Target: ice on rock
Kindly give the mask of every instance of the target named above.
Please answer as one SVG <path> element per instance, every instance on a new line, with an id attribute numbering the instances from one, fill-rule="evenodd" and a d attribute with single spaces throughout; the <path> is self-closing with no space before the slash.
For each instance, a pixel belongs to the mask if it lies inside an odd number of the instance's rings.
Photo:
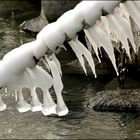
<path id="1" fill-rule="evenodd" d="M 128 20 L 129 24 L 130 22 L 130 17 L 129 13 L 128 13 L 126 8 L 123 3 L 120 3 L 119 8 L 120 6 L 120 13 L 119 14 Z"/>
<path id="2" fill-rule="evenodd" d="M 62 77 L 62 74 L 61 65 L 59 61 L 55 55 L 56 54 L 52 54 L 51 56 L 55 64 L 56 64 L 60 74 Z"/>
<path id="3" fill-rule="evenodd" d="M 7 88 L 3 88 L 5 89 L 5 93 L 8 93 L 8 89 Z"/>

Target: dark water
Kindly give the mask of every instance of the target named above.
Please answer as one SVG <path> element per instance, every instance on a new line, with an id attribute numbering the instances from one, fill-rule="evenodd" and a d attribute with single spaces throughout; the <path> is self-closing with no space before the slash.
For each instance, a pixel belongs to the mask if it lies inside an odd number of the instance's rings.
<path id="1" fill-rule="evenodd" d="M 127 139 L 125 138 L 133 139 L 140 138 L 140 118 L 139 114 L 122 113 L 96 112 L 88 108 L 87 105 L 90 98 L 94 96 L 96 92 L 107 89 L 116 89 L 117 87 L 116 79 L 112 80 L 111 78 L 93 79 L 92 77 L 88 77 L 75 75 L 68 75 L 64 74 L 63 77 L 64 86 L 65 86 L 63 93 L 66 103 L 70 111 L 68 115 L 64 117 L 50 116 L 46 117 L 41 114 L 41 112 L 37 112 L 33 113 L 32 112 L 22 113 L 18 113 L 15 107 L 17 103 L 14 103 L 12 91 L 11 90 L 7 91 L 10 93 L 4 96 L 4 100 L 8 107 L 6 111 L 0 112 L 0 138 L 3 139 L 25 138 L 36 139 L 97 139 Z M 24 33 L 19 30 L 15 22 L 11 20 L 0 19 L 0 57 L 2 58 L 4 54 L 14 48 L 19 46 L 23 41 L 23 43 L 28 42 L 34 39 L 31 36 Z M 127 82 L 127 88 L 138 88 L 140 84 L 140 81 L 129 78 Z M 3 93 L 3 89 L 0 92 Z"/>

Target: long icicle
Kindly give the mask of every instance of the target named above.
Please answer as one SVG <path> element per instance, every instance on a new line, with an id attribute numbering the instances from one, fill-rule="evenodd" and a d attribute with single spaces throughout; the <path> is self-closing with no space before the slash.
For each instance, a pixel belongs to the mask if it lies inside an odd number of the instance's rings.
<path id="1" fill-rule="evenodd" d="M 30 105 L 24 100 L 22 93 L 22 86 L 35 87 L 40 86 L 43 90 L 44 96 L 44 105 L 46 108 L 55 105 L 51 96 L 49 92 L 50 87 L 53 85 L 57 98 L 57 102 L 56 113 L 60 116 L 67 114 L 68 110 L 65 104 L 61 93 L 63 89 L 63 85 L 61 79 L 61 69 L 59 61 L 52 56 L 50 58 L 53 60 L 49 60 L 46 56 L 46 59 L 50 67 L 53 78 L 47 73 L 38 67 L 36 60 L 45 55 L 46 54 L 51 55 L 51 53 L 56 51 L 57 47 L 61 45 L 66 41 L 73 40 L 69 43 L 73 44 L 72 48 L 76 54 L 86 74 L 87 73 L 85 67 L 84 58 L 86 58 L 96 78 L 94 62 L 90 52 L 86 49 L 84 45 L 76 38 L 77 33 L 84 28 L 84 29 L 89 31 L 91 29 L 89 38 L 89 42 L 91 40 L 91 44 L 95 44 L 98 45 L 93 47 L 96 51 L 96 56 L 98 57 L 98 48 L 102 46 L 105 50 L 109 56 L 114 67 L 117 73 L 113 51 L 110 48 L 111 44 L 109 38 L 109 36 L 96 25 L 94 25 L 99 18 L 102 14 L 102 10 L 106 10 L 107 12 L 111 13 L 112 9 L 120 3 L 120 1 L 104 2 L 106 1 L 96 1 L 92 2 L 84 1 L 79 4 L 70 12 L 68 12 L 55 22 L 46 26 L 38 35 L 36 41 L 31 42 L 21 46 L 22 47 L 17 48 L 10 52 L 4 57 L 2 61 L 3 63 L 0 68 L 1 80 L 0 86 L 7 87 L 11 87 L 14 89 L 18 89 L 18 99 L 19 111 L 22 112 L 27 111 L 27 109 L 30 109 Z M 139 11 L 140 4 L 135 1 L 127 1 L 126 3 L 122 4 L 124 16 L 127 20 L 128 24 L 124 22 L 118 14 L 108 15 L 106 19 L 108 20 L 109 28 L 115 33 L 117 37 L 120 41 L 125 49 L 128 56 L 131 60 L 129 45 L 127 39 L 129 39 L 135 51 L 135 47 L 130 29 L 129 23 L 129 18 L 126 10 L 140 28 L 140 22 Z M 32 72 L 34 71 L 35 81 L 33 81 L 24 74 L 29 67 Z M 124 30 L 128 30 L 124 26 L 127 24 L 129 30 L 127 36 Z M 123 22 L 123 28 L 121 25 L 119 22 Z M 93 34 L 94 38 L 93 41 L 91 38 Z M 33 68 L 37 68 L 35 72 Z M 93 14 L 92 9 L 95 9 Z M 49 81 L 51 83 L 46 83 Z M 106 47 L 109 46 L 109 48 Z"/>
<path id="2" fill-rule="evenodd" d="M 61 76 L 62 76 L 62 74 L 61 65 L 59 61 L 55 55 L 56 54 L 52 54 L 51 56 L 53 60 L 57 66 L 58 69 Z"/>
<path id="3" fill-rule="evenodd" d="M 101 63 L 101 59 L 100 59 L 98 51 L 98 47 L 97 44 L 96 44 L 94 39 L 90 34 L 88 30 L 84 30 L 84 31 L 86 35 L 86 36 L 91 44 L 94 51 L 98 59 L 99 63 Z"/>
<path id="4" fill-rule="evenodd" d="M 34 86 L 39 87 L 42 89 L 43 93 L 43 101 L 42 110 L 41 110 L 43 114 L 43 115 L 47 116 L 45 115 L 55 114 L 55 109 L 56 105 L 53 100 L 50 94 L 49 90 L 52 86 L 53 83 L 52 78 L 44 69 L 37 65 L 34 69 L 30 70 L 29 68 L 28 70 L 33 80 Z"/>
<path id="5" fill-rule="evenodd" d="M 36 92 L 36 87 L 32 87 L 31 90 L 31 98 L 32 96 L 31 103 L 31 110 L 32 112 L 41 111 L 42 109 L 42 104 L 39 99 Z"/>
<path id="6" fill-rule="evenodd" d="M 140 1 L 136 0 L 133 1 L 133 2 L 138 9 L 140 13 Z"/>
<path id="7" fill-rule="evenodd" d="M 96 79 L 97 76 L 95 70 L 95 65 L 91 54 L 87 48 L 78 40 L 78 37 L 76 37 L 75 40 L 70 41 L 69 43 L 72 48 L 78 57 L 79 57 L 78 55 L 80 54 L 80 58 L 83 60 L 78 59 L 80 60 L 78 61 L 84 61 L 83 56 L 85 57 L 88 62 L 90 67 L 92 71 L 95 76 Z M 87 69 L 85 67 L 85 64 L 84 63 L 80 64 L 83 66 L 83 69 Z M 78 48 L 79 53 L 77 55 L 77 51 L 75 51 L 75 47 Z"/>
<path id="8" fill-rule="evenodd" d="M 108 19 L 108 23 L 110 27 L 111 30 L 115 33 L 117 37 L 121 42 L 123 46 L 121 47 L 125 48 L 127 54 L 130 60 L 131 60 L 130 51 L 130 50 L 127 38 L 124 32 L 123 31 L 122 26 L 121 28 L 121 24 L 119 24 L 115 17 L 113 16 L 115 15 L 111 15 L 111 14 L 106 17 Z"/>
<path id="9" fill-rule="evenodd" d="M 116 65 L 115 57 L 114 53 L 114 49 L 113 49 L 111 41 L 108 35 L 106 34 L 105 33 L 99 26 L 99 25 L 96 24 L 96 25 L 88 29 L 88 30 L 92 37 L 93 36 L 96 40 L 97 41 L 96 43 L 98 46 L 98 48 L 103 47 L 106 52 L 108 55 L 112 63 L 117 74 L 118 76 L 118 71 Z"/>
<path id="10" fill-rule="evenodd" d="M 128 12 L 131 17 L 139 27 L 140 29 L 140 20 L 139 11 L 135 4 L 134 5 L 133 1 L 127 1 L 122 5 L 124 5 Z"/>
<path id="11" fill-rule="evenodd" d="M 46 115 L 56 114 L 56 105 L 52 98 L 50 93 L 48 89 L 43 89 L 43 102 L 42 111 L 43 115 L 48 116 Z"/>
<path id="12" fill-rule="evenodd" d="M 31 110 L 31 108 L 30 104 L 26 102 L 24 98 L 22 93 L 22 89 L 18 89 L 20 90 L 17 90 L 18 94 L 18 99 L 17 106 L 17 110 L 22 113 L 22 112 L 26 112 L 30 110 Z"/>
<path id="13" fill-rule="evenodd" d="M 136 45 L 135 44 L 133 35 L 130 23 L 127 21 L 129 20 L 127 20 L 123 17 L 121 17 L 123 16 L 118 13 L 122 13 L 121 10 L 122 9 L 118 7 L 116 8 L 115 9 L 113 14 L 117 21 L 118 22 L 120 23 L 124 33 L 127 39 L 129 39 L 130 42 L 132 46 L 135 53 L 136 53 Z"/>
<path id="14" fill-rule="evenodd" d="M 85 66 L 85 62 L 83 56 L 83 54 L 79 48 L 78 48 L 76 43 L 75 43 L 72 39 L 69 43 L 72 49 L 76 55 L 85 73 L 87 76 L 87 71 Z"/>
<path id="15" fill-rule="evenodd" d="M 7 106 L 3 101 L 1 95 L 0 96 L 0 111 L 2 111 L 6 109 L 7 107 Z"/>
<path id="16" fill-rule="evenodd" d="M 90 67 L 92 71 L 95 76 L 96 79 L 97 76 L 95 70 L 95 65 L 91 54 L 87 48 L 78 40 L 78 36 L 77 38 L 76 36 L 75 41 L 78 46 L 77 46 L 81 51 L 88 62 Z"/>
<path id="17" fill-rule="evenodd" d="M 68 113 L 68 109 L 63 99 L 62 95 L 63 85 L 59 71 L 59 67 L 58 69 L 56 62 L 55 64 L 55 61 L 53 61 L 53 57 L 49 56 L 51 57 L 49 58 L 46 56 L 45 58 L 51 70 L 52 75 L 53 79 L 53 86 L 56 94 L 57 100 L 56 112 L 58 115 L 59 116 L 63 116 L 67 114 Z"/>
<path id="18" fill-rule="evenodd" d="M 119 6 L 121 9 L 121 13 L 123 17 L 127 19 L 127 20 L 131 25 L 130 20 L 130 16 L 124 4 L 122 3 L 121 2 Z"/>

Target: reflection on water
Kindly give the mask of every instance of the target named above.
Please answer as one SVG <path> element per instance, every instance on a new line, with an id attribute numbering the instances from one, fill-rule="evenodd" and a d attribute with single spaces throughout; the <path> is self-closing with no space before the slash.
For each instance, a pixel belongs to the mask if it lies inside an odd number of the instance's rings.
<path id="1" fill-rule="evenodd" d="M 53 116 L 44 117 L 40 112 L 32 113 L 33 112 L 22 113 L 18 113 L 15 107 L 15 104 L 13 100 L 13 94 L 5 95 L 4 97 L 5 101 L 8 106 L 8 109 L 0 113 L 0 139 L 7 138 L 32 138 L 41 139 L 45 138 L 50 139 L 117 139 L 134 138 L 132 139 L 140 138 L 140 119 L 139 114 L 135 114 L 100 112 L 96 112 L 88 108 L 87 105 L 90 98 L 94 96 L 96 92 L 106 89 L 116 89 L 117 85 L 115 80 L 112 81 L 111 78 L 95 79 L 91 77 L 80 76 L 70 75 L 63 75 L 63 80 L 65 88 L 63 92 L 64 98 L 68 107 L 70 111 L 68 115 L 63 117 Z M 20 31 L 14 21 L 6 21 L 0 18 L 0 36 L 1 34 L 0 43 L 0 57 L 2 58 L 4 54 L 14 48 L 19 46 L 23 42 L 28 42 L 34 39 L 33 38 Z M 135 88 L 139 87 L 140 82 L 135 80 L 129 79 L 127 86 L 127 88 Z M 3 93 L 2 89 L 0 92 Z M 11 93 L 13 91 L 8 91 Z"/>

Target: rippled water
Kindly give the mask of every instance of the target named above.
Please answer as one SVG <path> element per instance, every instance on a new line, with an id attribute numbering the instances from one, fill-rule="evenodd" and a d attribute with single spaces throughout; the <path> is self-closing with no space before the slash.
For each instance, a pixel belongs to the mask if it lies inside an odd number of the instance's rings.
<path id="1" fill-rule="evenodd" d="M 140 138 L 140 118 L 139 114 L 121 113 L 96 112 L 88 108 L 87 105 L 90 98 L 94 96 L 96 92 L 107 89 L 116 89 L 117 87 L 116 79 L 112 80 L 112 78 L 93 79 L 92 77 L 87 77 L 80 75 L 67 75 L 63 75 L 64 88 L 63 95 L 70 112 L 67 116 L 63 117 L 51 116 L 45 117 L 39 112 L 34 113 L 30 112 L 24 113 L 18 113 L 15 107 L 16 105 L 14 101 L 13 95 L 11 90 L 8 90 L 9 94 L 4 95 L 4 100 L 8 106 L 8 109 L 0 113 L 0 138 L 2 139 L 7 138 L 5 139 L 12 138 L 25 138 L 44 139 L 42 138 L 51 139 L 119 139 L 134 138 L 132 139 Z M 8 20 L 0 19 L 0 57 L 2 58 L 4 54 L 14 48 L 19 46 L 23 42 L 28 42 L 34 39 L 29 35 L 27 35 L 19 30 L 18 27 L 14 21 Z M 140 82 L 133 79 L 129 78 L 127 84 L 127 88 L 139 88 Z M 0 92 L 3 93 L 3 89 Z"/>

